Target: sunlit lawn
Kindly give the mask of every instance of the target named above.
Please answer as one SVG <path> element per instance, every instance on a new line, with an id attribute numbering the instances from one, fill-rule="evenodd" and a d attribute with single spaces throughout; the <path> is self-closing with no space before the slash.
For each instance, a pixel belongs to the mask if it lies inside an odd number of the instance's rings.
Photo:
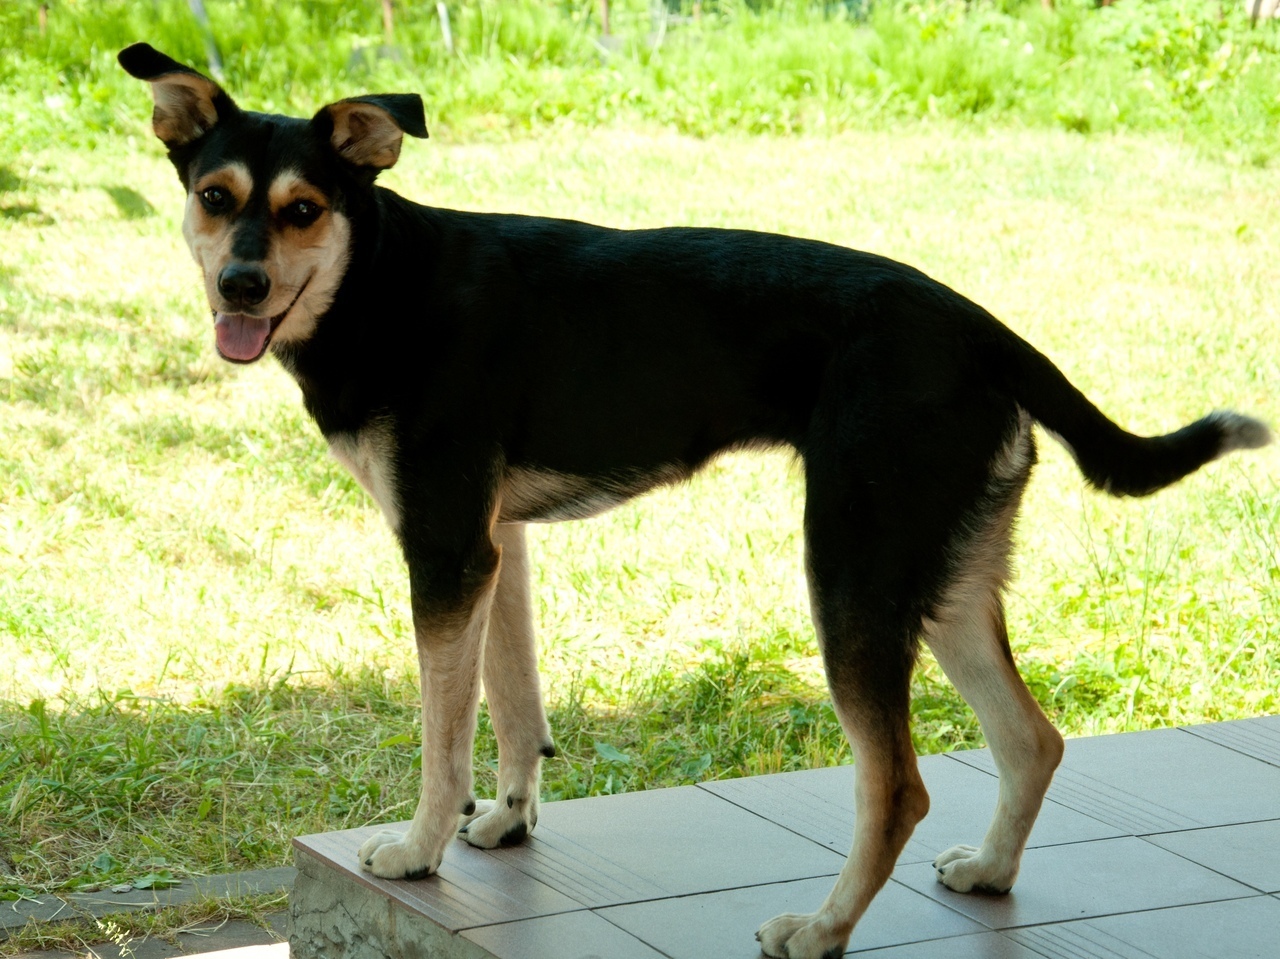
<path id="1" fill-rule="evenodd" d="M 416 699 L 405 573 L 376 508 L 328 456 L 287 375 L 271 361 L 243 370 L 218 362 L 194 269 L 179 237 L 180 186 L 156 144 L 140 130 L 136 139 L 90 155 L 52 148 L 26 151 L 0 177 L 0 640 L 11 668 L 0 672 L 0 844 L 17 872 L 0 891 L 97 882 L 163 865 L 183 874 L 283 862 L 290 835 L 407 816 L 415 791 Z M 1161 139 L 964 130 L 942 124 L 826 139 L 681 138 L 664 132 L 564 129 L 508 144 L 411 143 L 385 183 L 427 203 L 574 217 L 621 227 L 692 224 L 773 230 L 870 249 L 914 264 L 983 304 L 1046 352 L 1108 413 L 1134 430 L 1164 431 L 1222 405 L 1280 422 L 1279 203 L 1274 171 L 1221 165 Z M 822 693 L 799 562 L 802 474 L 786 455 L 728 457 L 688 486 L 662 492 L 593 521 L 536 528 L 533 539 L 542 658 L 561 756 L 546 766 L 547 799 L 848 761 Z M 1080 734 L 1277 712 L 1280 460 L 1274 450 L 1224 461 L 1151 500 L 1115 501 L 1087 490 L 1066 453 L 1046 440 L 1020 529 L 1019 573 L 1010 603 L 1010 630 L 1037 695 L 1068 733 Z M 927 664 L 918 697 L 917 744 L 928 751 L 981 742 L 970 716 Z M 481 790 L 492 789 L 492 738 L 482 725 Z"/>

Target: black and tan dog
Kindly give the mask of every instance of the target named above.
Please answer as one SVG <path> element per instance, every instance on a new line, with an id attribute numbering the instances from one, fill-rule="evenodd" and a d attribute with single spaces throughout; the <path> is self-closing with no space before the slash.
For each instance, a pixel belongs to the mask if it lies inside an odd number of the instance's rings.
<path id="1" fill-rule="evenodd" d="M 215 83 L 142 43 L 120 53 L 123 68 L 152 86 L 155 128 L 188 191 L 183 232 L 204 277 L 218 349 L 227 360 L 249 364 L 270 350 L 293 376 L 330 448 L 375 498 L 402 547 L 409 571 L 423 702 L 422 796 L 407 833 L 380 833 L 360 850 L 362 867 L 383 878 L 431 876 L 455 834 L 481 848 L 520 841 L 536 825 L 540 760 L 555 753 L 540 696 L 531 617 L 524 524 L 590 516 L 656 486 L 683 480 L 720 452 L 742 447 L 791 446 L 803 461 L 806 485 L 805 554 L 812 609 L 835 709 L 856 756 L 856 826 L 850 855 L 828 899 L 812 915 L 781 915 L 757 933 L 767 955 L 800 959 L 837 956 L 929 804 L 908 732 L 908 681 L 922 639 L 979 717 L 1001 776 L 995 816 L 981 847 L 956 846 L 937 858 L 937 879 L 956 890 L 1008 890 L 1063 745 L 1014 669 L 1001 602 L 1015 515 L 1035 459 L 1031 423 L 1040 422 L 1068 447 L 1091 484 L 1117 495 L 1150 494 L 1231 450 L 1268 443 L 1265 425 L 1234 413 L 1215 413 L 1165 437 L 1139 438 L 1110 423 L 1047 359 L 975 304 L 903 264 L 822 243 L 742 231 L 699 229 L 620 231 L 564 220 L 454 212 L 419 205 L 373 184 L 398 159 L 403 135 L 426 137 L 421 100 L 408 94 L 355 97 L 326 106 L 309 120 L 242 111 Z M 498 800 L 480 805 L 472 797 L 472 745 L 482 675 L 499 744 Z"/>

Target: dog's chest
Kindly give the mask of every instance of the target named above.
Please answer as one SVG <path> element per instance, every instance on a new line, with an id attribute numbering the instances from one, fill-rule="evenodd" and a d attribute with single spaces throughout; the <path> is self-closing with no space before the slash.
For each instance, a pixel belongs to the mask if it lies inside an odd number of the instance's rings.
<path id="1" fill-rule="evenodd" d="M 400 523 L 400 505 L 396 487 L 394 461 L 394 439 L 390 430 L 385 424 L 371 424 L 355 432 L 332 433 L 328 438 L 331 453 L 352 475 L 377 503 L 392 530 L 398 532 Z"/>

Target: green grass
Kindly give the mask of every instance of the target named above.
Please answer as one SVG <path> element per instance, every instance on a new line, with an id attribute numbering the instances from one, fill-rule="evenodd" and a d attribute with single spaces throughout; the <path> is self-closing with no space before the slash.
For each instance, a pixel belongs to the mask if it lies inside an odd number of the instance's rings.
<path id="1" fill-rule="evenodd" d="M 139 125 L 107 150 L 26 145 L 0 177 L 0 429 L 0 631 L 9 665 L 0 680 L 0 897 L 97 886 L 167 870 L 177 877 L 286 862 L 291 835 L 408 817 L 417 792 L 417 700 L 405 573 L 376 509 L 327 454 L 287 375 L 271 362 L 241 370 L 215 360 L 197 278 L 179 237 L 180 189 L 159 148 Z M 826 138 L 686 137 L 660 131 L 566 129 L 509 143 L 412 144 L 387 183 L 438 205 L 567 215 L 627 227 L 685 223 L 780 230 L 879 251 L 915 264 L 982 302 L 1055 358 L 1102 407 L 1136 430 L 1165 430 L 1221 405 L 1280 421 L 1274 264 L 1280 244 L 1280 204 L 1271 173 L 1214 160 L 1169 138 L 974 129 L 938 121 Z M 546 764 L 546 800 L 845 762 L 848 754 L 823 693 L 799 561 L 802 476 L 786 456 L 727 457 L 696 480 L 588 522 L 537 528 L 532 538 L 541 656 L 560 756 Z M 1065 452 L 1048 442 L 1025 509 L 1009 622 L 1023 670 L 1048 713 L 1073 735 L 1278 712 L 1280 471 L 1275 450 L 1225 460 L 1151 500 L 1116 501 L 1086 490 Z M 917 678 L 914 733 L 923 752 L 982 742 L 971 716 L 928 660 Z M 478 761 L 480 793 L 494 789 L 494 737 L 482 716 Z"/>
<path id="2" fill-rule="evenodd" d="M 110 942 L 124 959 L 133 956 L 136 944 L 152 939 L 164 940 L 178 955 L 184 945 L 189 947 L 195 944 L 195 937 L 179 942 L 178 935 L 183 934 L 193 937 L 208 936 L 228 922 L 247 922 L 266 927 L 266 917 L 283 909 L 287 904 L 285 895 L 274 894 L 225 897 L 201 897 L 183 905 L 105 915 L 93 919 L 72 915 L 45 922 L 32 921 L 0 942 L 0 956 L 17 959 L 34 953 L 55 950 L 88 957 L 100 955 L 91 946 Z"/>
<path id="3" fill-rule="evenodd" d="M 666 26 L 647 0 L 612 0 L 615 49 L 602 53 L 596 0 L 454 0 L 450 6 L 457 51 L 449 56 L 430 6 L 403 8 L 390 43 L 383 34 L 379 4 L 360 0 L 303 0 L 274 4 L 269 19 L 251 0 L 211 0 L 207 5 L 232 92 L 267 110 L 306 110 L 359 89 L 410 89 L 426 96 L 432 133 L 459 136 L 505 135 L 533 128 L 643 122 L 702 137 L 719 132 L 818 133 L 873 129 L 903 118 L 946 117 L 1079 132 L 1170 131 L 1232 162 L 1264 165 L 1276 158 L 1280 102 L 1273 79 L 1280 68 L 1280 29 L 1269 23 L 1252 30 L 1240 4 L 1184 0 L 1133 0 L 1098 10 L 1093 0 L 1058 0 L 1056 11 L 1044 11 L 1037 0 L 877 0 L 865 3 L 808 3 L 801 0 L 713 0 L 676 3 L 685 18 Z M 0 8 L 0 122 L 10 133 L 0 144 L 0 162 L 32 138 L 96 145 L 134 127 L 145 113 L 113 56 L 127 44 L 141 39 L 207 70 L 200 33 L 184 0 L 112 0 L 53 4 L 42 33 L 35 0 L 13 0 Z"/>

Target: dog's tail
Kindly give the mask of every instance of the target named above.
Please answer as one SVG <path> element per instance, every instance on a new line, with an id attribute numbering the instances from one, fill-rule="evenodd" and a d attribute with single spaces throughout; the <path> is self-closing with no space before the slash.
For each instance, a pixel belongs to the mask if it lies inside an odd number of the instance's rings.
<path id="1" fill-rule="evenodd" d="M 1047 357 L 1005 327 L 988 352 L 991 375 L 1025 410 L 1071 452 L 1086 479 L 1094 486 L 1116 496 L 1143 496 L 1158 491 L 1233 450 L 1263 447 L 1272 441 L 1271 429 L 1259 420 L 1229 411 L 1216 411 L 1176 431 L 1161 436 L 1145 437 L 1129 433 L 1111 421 L 1088 400 Z"/>

